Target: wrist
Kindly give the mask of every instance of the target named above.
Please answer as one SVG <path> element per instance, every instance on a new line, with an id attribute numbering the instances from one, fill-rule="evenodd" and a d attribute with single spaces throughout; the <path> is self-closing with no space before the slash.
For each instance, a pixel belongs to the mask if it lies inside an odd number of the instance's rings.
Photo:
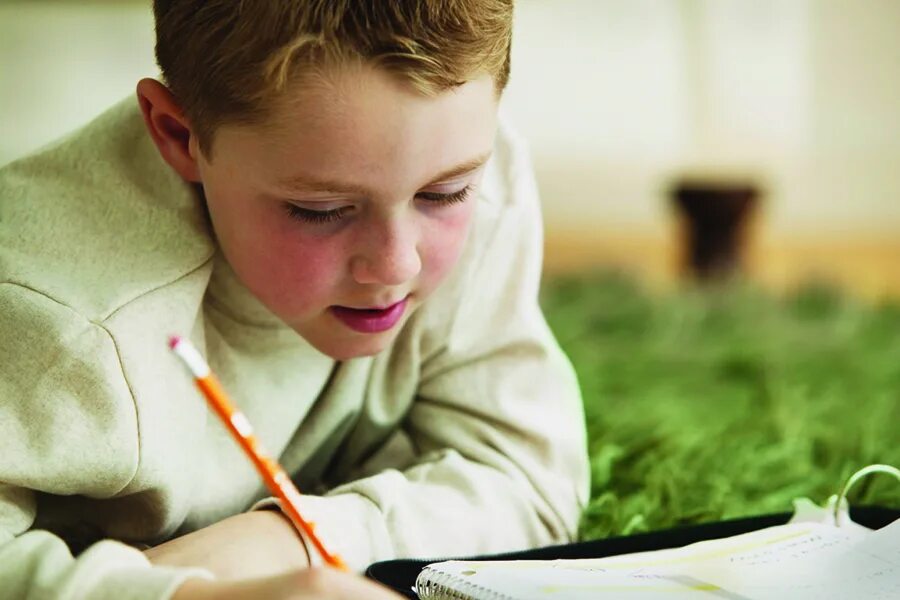
<path id="1" fill-rule="evenodd" d="M 183 582 L 175 591 L 169 600 L 203 600 L 222 597 L 217 592 L 217 586 L 215 581 L 198 577 L 191 577 Z"/>
<path id="2" fill-rule="evenodd" d="M 273 535 L 277 535 L 285 546 L 289 548 L 296 546 L 298 547 L 298 554 L 301 560 L 305 557 L 303 568 L 312 565 L 312 558 L 309 547 L 305 538 L 297 529 L 287 515 L 282 512 L 278 504 L 264 505 L 255 511 L 265 522 L 265 526 L 271 529 Z"/>

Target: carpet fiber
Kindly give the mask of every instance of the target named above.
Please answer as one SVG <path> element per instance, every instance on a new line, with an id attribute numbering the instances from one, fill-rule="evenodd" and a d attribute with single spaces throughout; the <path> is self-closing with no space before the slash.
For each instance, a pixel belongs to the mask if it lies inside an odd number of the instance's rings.
<path id="1" fill-rule="evenodd" d="M 775 297 L 745 285 L 652 294 L 624 275 L 602 274 L 546 280 L 541 299 L 548 321 L 578 372 L 585 402 L 592 473 L 591 497 L 581 527 L 582 540 L 737 517 L 792 510 L 791 499 L 805 495 L 820 504 L 837 491 L 847 476 L 858 468 L 875 461 L 900 467 L 900 302 L 869 306 L 823 286 L 809 286 L 789 296 Z M 858 483 L 850 493 L 850 503 L 900 507 L 900 482 L 886 475 L 874 475 Z"/>

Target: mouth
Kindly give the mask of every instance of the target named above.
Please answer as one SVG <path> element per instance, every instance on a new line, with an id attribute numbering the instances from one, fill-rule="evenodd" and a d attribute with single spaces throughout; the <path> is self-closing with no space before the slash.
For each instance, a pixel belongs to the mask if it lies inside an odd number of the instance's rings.
<path id="1" fill-rule="evenodd" d="M 361 333 L 377 333 L 389 330 L 399 322 L 405 312 L 409 297 L 409 295 L 398 302 L 384 307 L 362 308 L 354 308 L 334 305 L 329 309 L 335 317 L 351 329 Z"/>

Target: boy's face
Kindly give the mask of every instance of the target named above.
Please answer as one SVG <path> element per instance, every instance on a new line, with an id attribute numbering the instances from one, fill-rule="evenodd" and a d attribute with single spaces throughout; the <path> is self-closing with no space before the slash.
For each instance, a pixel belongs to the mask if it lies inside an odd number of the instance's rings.
<path id="1" fill-rule="evenodd" d="M 339 360 L 374 354 L 388 346 L 412 311 L 429 296 L 457 262 L 467 235 L 484 164 L 492 149 L 496 126 L 497 100 L 492 78 L 485 76 L 434 97 L 419 95 L 380 70 L 362 67 L 304 85 L 277 108 L 266 126 L 224 126 L 217 129 L 212 160 L 207 161 L 192 142 L 213 225 L 224 254 L 240 280 L 267 307 L 322 352 Z"/>

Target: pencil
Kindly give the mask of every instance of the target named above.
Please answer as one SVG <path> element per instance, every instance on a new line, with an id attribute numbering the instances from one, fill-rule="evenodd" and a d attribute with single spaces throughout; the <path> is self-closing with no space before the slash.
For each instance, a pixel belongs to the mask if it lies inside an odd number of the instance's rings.
<path id="1" fill-rule="evenodd" d="M 194 346 L 187 340 L 178 336 L 172 336 L 169 341 L 170 348 L 179 356 L 191 372 L 197 386 L 239 444 L 253 463 L 271 493 L 281 501 L 281 507 L 297 530 L 304 533 L 328 565 L 344 571 L 350 571 L 339 555 L 330 553 L 315 533 L 314 524 L 305 520 L 299 511 L 300 493 L 284 470 L 274 459 L 270 458 L 253 433 L 252 427 L 244 414 L 232 404 L 206 362 Z"/>

